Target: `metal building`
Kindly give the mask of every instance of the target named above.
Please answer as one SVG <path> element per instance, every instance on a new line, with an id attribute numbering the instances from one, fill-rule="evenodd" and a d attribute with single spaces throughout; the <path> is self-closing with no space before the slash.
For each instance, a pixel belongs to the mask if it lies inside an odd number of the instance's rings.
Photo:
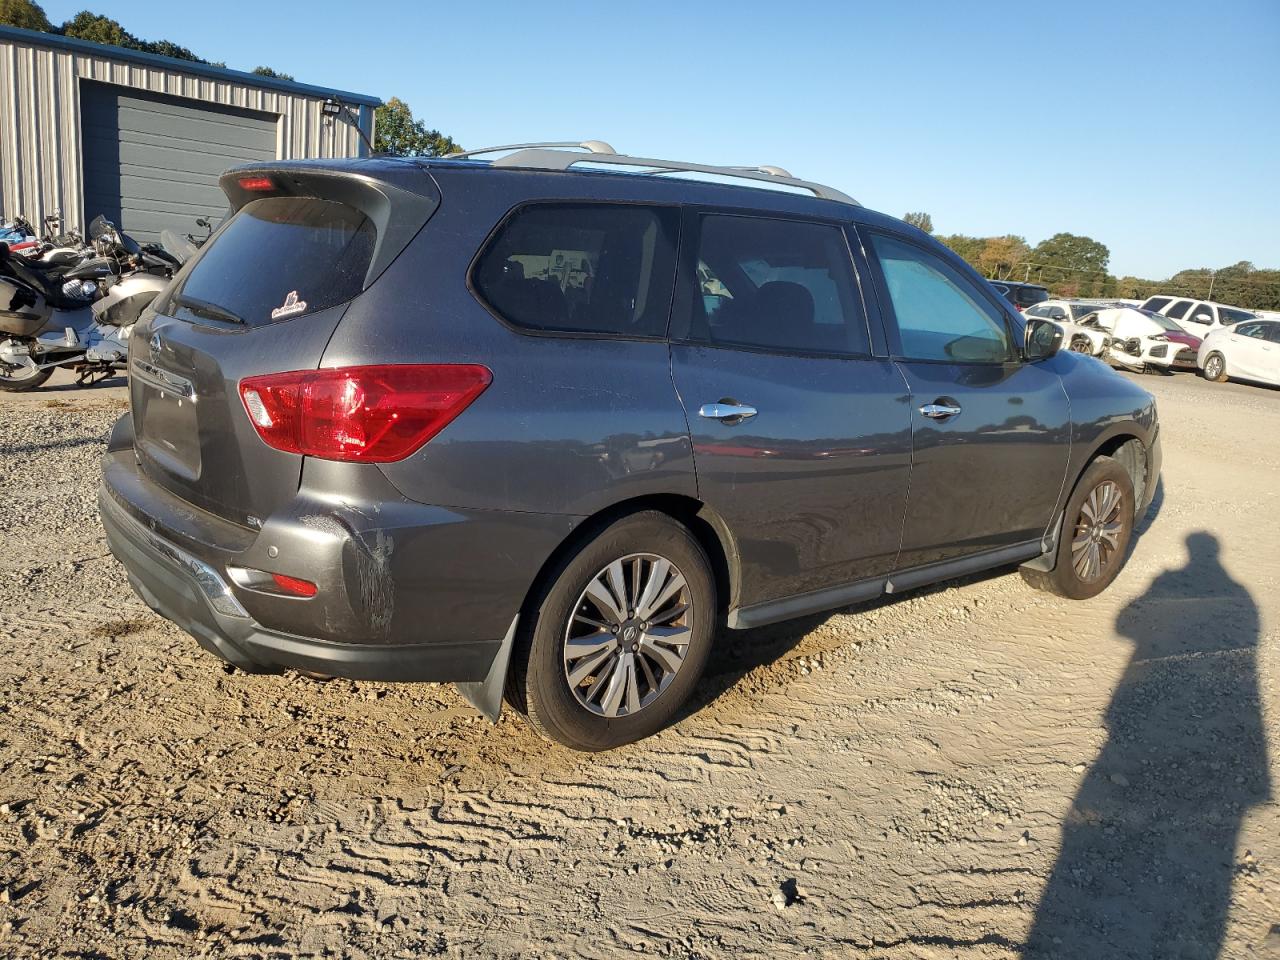
<path id="1" fill-rule="evenodd" d="M 38 227 L 46 215 L 61 214 L 64 229 L 83 229 L 100 213 L 140 241 L 155 240 L 165 226 L 192 233 L 198 216 L 220 216 L 227 206 L 216 179 L 227 168 L 244 161 L 366 155 L 356 123 L 371 141 L 377 98 L 261 76 L 39 32 L 0 26 L 0 218 L 25 217 Z M 346 105 L 346 115 L 327 116 L 321 108 L 328 98 Z"/>

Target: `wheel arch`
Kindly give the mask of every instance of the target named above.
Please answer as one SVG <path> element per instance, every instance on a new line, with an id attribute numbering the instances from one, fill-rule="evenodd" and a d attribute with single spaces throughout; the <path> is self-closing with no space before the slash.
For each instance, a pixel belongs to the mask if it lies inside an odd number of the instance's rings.
<path id="1" fill-rule="evenodd" d="M 1139 510 L 1147 501 L 1147 485 L 1149 465 L 1146 441 L 1134 430 L 1122 427 L 1115 432 L 1095 441 L 1092 451 L 1079 463 L 1069 484 L 1064 486 L 1062 498 L 1057 506 L 1053 524 L 1045 540 L 1047 548 L 1043 554 L 1022 565 L 1028 569 L 1047 571 L 1053 571 L 1063 526 L 1065 506 L 1074 494 L 1084 474 L 1093 462 L 1102 457 L 1110 457 L 1117 460 L 1127 472 L 1133 485 L 1135 509 Z"/>
<path id="2" fill-rule="evenodd" d="M 739 577 L 736 541 L 727 525 L 715 511 L 698 499 L 678 494 L 658 494 L 636 497 L 615 503 L 588 517 L 566 536 L 545 561 L 532 581 L 521 605 L 521 616 L 533 613 L 532 606 L 547 588 L 550 582 L 577 551 L 607 526 L 624 517 L 647 511 L 663 513 L 685 526 L 702 547 L 710 560 L 715 580 L 719 613 L 724 614 L 736 603 Z"/>

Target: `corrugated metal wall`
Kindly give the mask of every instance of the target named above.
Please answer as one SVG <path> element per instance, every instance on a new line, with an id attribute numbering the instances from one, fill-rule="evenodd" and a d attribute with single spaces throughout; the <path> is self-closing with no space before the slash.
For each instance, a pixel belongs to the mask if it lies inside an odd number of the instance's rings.
<path id="1" fill-rule="evenodd" d="M 60 211 L 66 228 L 84 229 L 80 99 L 79 80 L 84 78 L 171 95 L 278 114 L 277 155 L 280 159 L 318 158 L 361 155 L 366 151 L 351 123 L 322 116 L 323 97 L 311 97 L 148 66 L 77 51 L 44 48 L 0 39 L 0 217 L 25 216 L 38 227 L 44 216 Z M 351 106 L 366 134 L 372 139 L 373 110 L 367 105 Z"/>

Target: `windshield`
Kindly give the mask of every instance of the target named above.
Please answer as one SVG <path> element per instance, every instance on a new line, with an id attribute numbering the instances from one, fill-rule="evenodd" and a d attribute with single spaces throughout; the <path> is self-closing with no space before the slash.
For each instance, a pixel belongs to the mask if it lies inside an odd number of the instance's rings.
<path id="1" fill-rule="evenodd" d="M 1070 304 L 1070 311 L 1073 319 L 1078 321 L 1085 316 L 1096 311 L 1096 305 L 1088 304 Z"/>
<path id="2" fill-rule="evenodd" d="M 1175 322 L 1164 315 L 1147 310 L 1139 310 L 1137 311 L 1156 323 L 1163 329 L 1170 332 L 1185 333 L 1184 329 Z"/>

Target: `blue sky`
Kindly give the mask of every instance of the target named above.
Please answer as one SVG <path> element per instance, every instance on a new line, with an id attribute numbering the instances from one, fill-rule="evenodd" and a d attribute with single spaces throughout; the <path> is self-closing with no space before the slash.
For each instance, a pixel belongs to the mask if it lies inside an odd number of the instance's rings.
<path id="1" fill-rule="evenodd" d="M 771 163 L 842 188 L 868 206 L 895 215 L 925 209 L 940 233 L 1021 234 L 1033 244 L 1058 230 L 1087 234 L 1110 246 L 1112 272 L 1160 279 L 1183 267 L 1227 265 L 1242 260 L 1280 268 L 1280 1 L 1079 3 L 837 2 L 506 2 L 269 3 L 227 0 L 214 3 L 62 0 L 42 4 L 56 23 L 86 7 L 115 17 L 140 38 L 169 39 L 242 70 L 264 62 L 305 82 L 406 100 L 423 119 L 468 146 L 538 139 L 603 138 L 623 152 L 717 163 Z"/>

